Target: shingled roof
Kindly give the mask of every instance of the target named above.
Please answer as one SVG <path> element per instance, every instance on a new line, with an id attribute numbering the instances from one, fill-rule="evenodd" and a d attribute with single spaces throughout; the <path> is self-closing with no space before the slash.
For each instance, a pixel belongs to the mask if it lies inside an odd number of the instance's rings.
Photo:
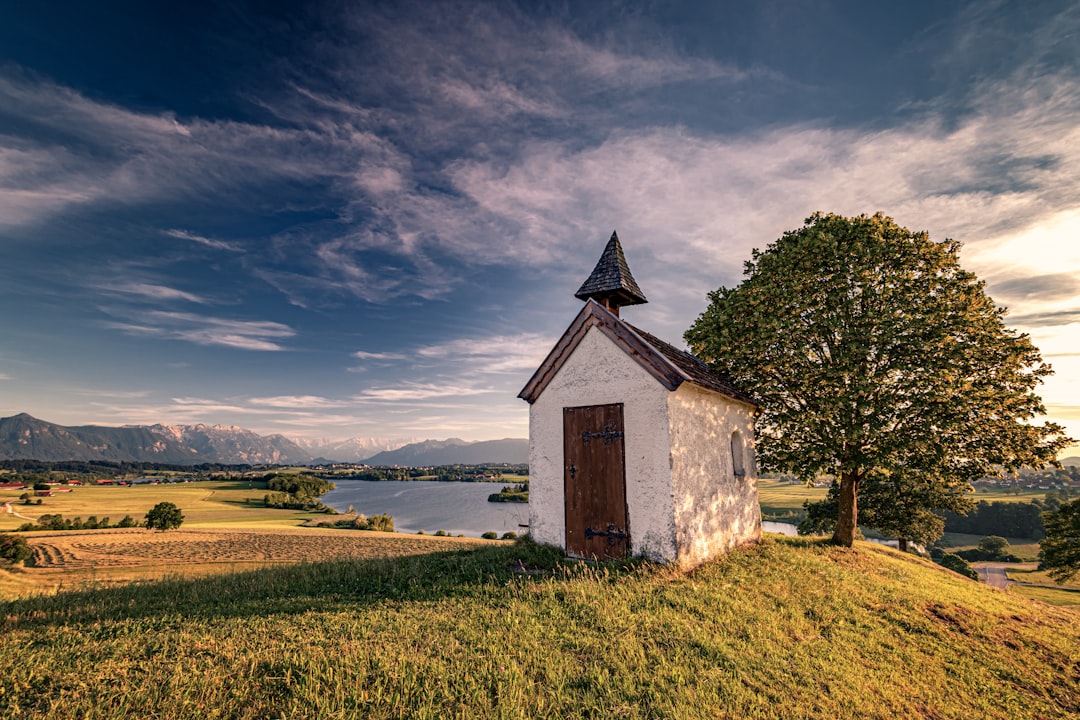
<path id="1" fill-rule="evenodd" d="M 584 300 L 595 299 L 603 305 L 616 312 L 618 307 L 625 305 L 643 304 L 648 302 L 629 269 L 617 233 L 614 231 L 592 273 L 575 294 L 577 298 Z"/>
<path id="2" fill-rule="evenodd" d="M 752 404 L 754 403 L 751 397 L 740 391 L 728 382 L 696 356 L 684 350 L 678 348 L 632 325 L 625 323 L 650 345 L 657 350 L 669 361 L 677 367 L 686 378 L 697 385 Z"/>

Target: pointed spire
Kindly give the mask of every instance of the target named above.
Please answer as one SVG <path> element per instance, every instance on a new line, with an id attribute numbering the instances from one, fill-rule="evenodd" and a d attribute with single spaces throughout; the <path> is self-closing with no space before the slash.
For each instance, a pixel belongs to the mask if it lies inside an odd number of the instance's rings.
<path id="1" fill-rule="evenodd" d="M 583 300 L 594 299 L 617 315 L 619 306 L 647 303 L 647 300 L 629 270 L 617 233 L 613 231 L 612 235 L 592 273 L 575 294 L 575 297 Z"/>

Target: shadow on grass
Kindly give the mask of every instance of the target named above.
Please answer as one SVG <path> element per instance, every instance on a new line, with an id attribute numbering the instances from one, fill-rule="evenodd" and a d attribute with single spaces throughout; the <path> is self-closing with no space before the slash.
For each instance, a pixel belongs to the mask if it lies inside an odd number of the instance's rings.
<path id="1" fill-rule="evenodd" d="M 435 601 L 450 597 L 473 596 L 511 581 L 536 582 L 546 578 L 571 576 L 587 571 L 591 565 L 567 560 L 559 550 L 524 539 L 510 546 L 483 547 L 395 558 L 323 561 L 190 579 L 180 578 L 136 582 L 120 587 L 66 591 L 53 595 L 32 597 L 0 603 L 0 628 L 104 622 L 141 618 L 223 618 L 289 614 L 387 602 Z M 604 576 L 613 580 L 641 566 L 641 561 L 603 562 Z"/>

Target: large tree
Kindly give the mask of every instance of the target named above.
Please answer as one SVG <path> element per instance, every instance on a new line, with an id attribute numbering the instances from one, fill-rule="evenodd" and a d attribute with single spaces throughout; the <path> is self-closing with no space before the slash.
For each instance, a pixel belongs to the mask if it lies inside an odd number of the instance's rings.
<path id="1" fill-rule="evenodd" d="M 754 249 L 740 285 L 709 293 L 710 305 L 685 335 L 693 351 L 756 398 L 760 404 L 758 450 L 764 469 L 793 472 L 806 481 L 826 474 L 838 480 L 834 542 L 851 547 L 857 530 L 859 490 L 866 478 L 889 473 L 955 486 L 1003 468 L 1046 465 L 1069 442 L 1058 425 L 1027 422 L 1045 411 L 1034 389 L 1051 370 L 1027 336 L 1005 327 L 1003 310 L 985 294 L 982 282 L 959 266 L 959 242 L 932 242 L 925 232 L 911 232 L 883 215 L 848 217 L 817 213 L 761 251 Z"/>

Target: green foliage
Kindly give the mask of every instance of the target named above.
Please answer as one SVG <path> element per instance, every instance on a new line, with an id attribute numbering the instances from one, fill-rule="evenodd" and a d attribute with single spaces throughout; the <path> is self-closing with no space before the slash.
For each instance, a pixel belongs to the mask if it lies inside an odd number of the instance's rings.
<path id="1" fill-rule="evenodd" d="M 978 580 L 978 574 L 972 567 L 968 561 L 957 555 L 952 553 L 945 553 L 936 561 L 942 566 L 959 574 L 974 580 Z"/>
<path id="2" fill-rule="evenodd" d="M 997 558 L 1009 555 L 1011 554 L 1010 544 L 1005 537 L 993 536 L 987 536 L 981 539 L 978 545 L 978 549 L 982 552 L 992 557 Z"/>
<path id="3" fill-rule="evenodd" d="M 125 515 L 125 516 L 117 525 L 118 528 L 125 528 L 136 527 L 137 524 L 133 517 L 129 515 Z"/>
<path id="4" fill-rule="evenodd" d="M 322 478 L 309 475 L 276 474 L 269 477 L 267 486 L 269 490 L 286 493 L 294 496 L 299 499 L 311 499 L 319 497 L 334 489 L 335 484 Z"/>
<path id="5" fill-rule="evenodd" d="M 393 517 L 385 513 L 376 515 L 366 518 L 362 525 L 356 525 L 357 529 L 385 532 L 394 532 L 394 524 Z M 361 514 L 357 519 L 364 518 Z"/>
<path id="6" fill-rule="evenodd" d="M 1051 576 L 1060 583 L 1065 581 L 1080 573 L 1080 499 L 1060 506 L 1056 511 L 1047 512 L 1043 517 L 1046 532 L 1046 536 L 1040 544 L 1039 558 L 1042 566 L 1048 569 Z"/>
<path id="7" fill-rule="evenodd" d="M 502 487 L 498 493 L 494 493 L 488 496 L 488 502 L 510 502 L 527 503 L 529 500 L 529 488 L 528 483 L 521 483 L 514 485 Z"/>
<path id="8" fill-rule="evenodd" d="M 1041 538 L 1044 534 L 1042 513 L 1051 508 L 1045 503 L 1037 501 L 1028 502 L 978 501 L 972 510 L 963 515 L 948 510 L 945 514 L 945 531 L 981 535 L 996 535 L 1010 537 Z"/>
<path id="9" fill-rule="evenodd" d="M 482 539 L 489 539 L 493 540 L 498 538 L 498 534 L 493 531 L 486 531 L 481 536 Z"/>
<path id="10" fill-rule="evenodd" d="M 146 513 L 145 520 L 145 527 L 148 529 L 165 531 L 172 529 L 179 528 L 184 520 L 184 516 L 180 510 L 174 503 L 165 501 L 159 503 Z"/>
<path id="11" fill-rule="evenodd" d="M 984 292 L 982 282 L 959 266 L 959 242 L 932 242 L 924 232 L 909 232 L 881 214 L 848 218 L 818 213 L 808 218 L 804 227 L 786 233 L 746 263 L 743 282 L 735 289 L 721 288 L 709 294 L 710 305 L 685 335 L 693 351 L 760 402 L 758 449 L 764 470 L 793 472 L 806 481 L 825 474 L 839 479 L 838 512 L 833 541 L 850 546 L 857 528 L 857 502 L 862 484 L 874 476 L 902 476 L 904 485 L 938 486 L 950 493 L 997 467 L 1045 466 L 1070 442 L 1057 424 L 1034 425 L 1026 422 L 1045 411 L 1034 389 L 1051 371 L 1027 336 L 1005 327 L 1003 313 Z"/>
<path id="12" fill-rule="evenodd" d="M 512 531 L 507 531 L 502 535 L 501 539 L 506 540 L 514 540 L 518 538 L 518 534 Z"/>
<path id="13" fill-rule="evenodd" d="M 23 562 L 31 558 L 33 553 L 25 538 L 14 535 L 4 534 L 0 534 L 0 558 L 7 560 L 12 563 L 18 563 Z"/>

